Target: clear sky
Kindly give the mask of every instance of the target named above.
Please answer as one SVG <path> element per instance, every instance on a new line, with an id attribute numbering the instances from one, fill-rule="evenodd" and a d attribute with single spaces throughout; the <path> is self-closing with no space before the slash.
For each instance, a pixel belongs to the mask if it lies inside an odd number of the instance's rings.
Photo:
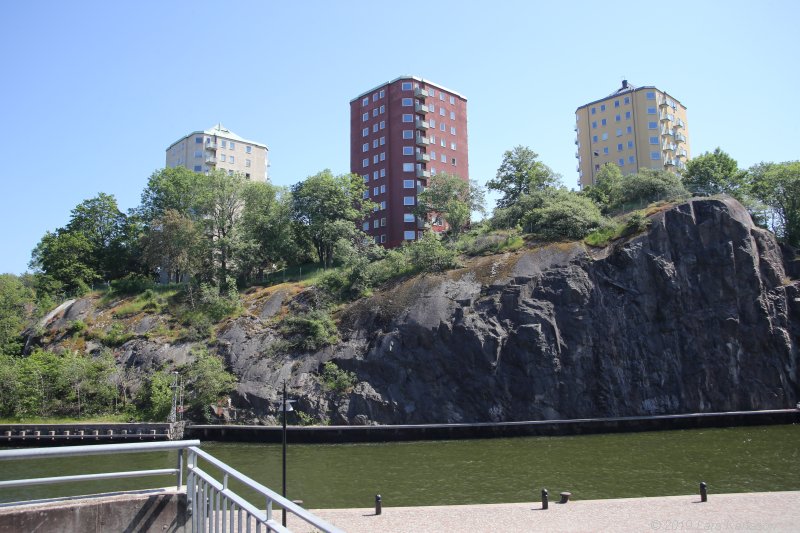
<path id="1" fill-rule="evenodd" d="M 269 145 L 272 183 L 289 186 L 327 167 L 338 173 L 349 172 L 349 100 L 374 86 L 406 74 L 422 76 L 468 97 L 470 177 L 482 184 L 494 176 L 504 151 L 520 144 L 530 146 L 575 189 L 577 183 L 573 115 L 576 107 L 614 92 L 625 76 L 633 86 L 653 85 L 670 93 L 688 108 L 688 132 L 694 156 L 720 146 L 746 167 L 758 162 L 798 160 L 800 82 L 800 1 L 709 1 L 631 2 L 438 0 L 433 2 L 330 1 L 83 1 L 5 2 L 0 19 L 0 49 L 4 50 L 0 80 L 0 115 L 6 132 L 0 176 L 2 183 L 0 272 L 22 273 L 41 235 L 68 223 L 71 208 L 101 192 L 115 195 L 123 212 L 137 205 L 150 173 L 164 166 L 166 147 L 184 135 L 220 122 L 240 136 Z"/>

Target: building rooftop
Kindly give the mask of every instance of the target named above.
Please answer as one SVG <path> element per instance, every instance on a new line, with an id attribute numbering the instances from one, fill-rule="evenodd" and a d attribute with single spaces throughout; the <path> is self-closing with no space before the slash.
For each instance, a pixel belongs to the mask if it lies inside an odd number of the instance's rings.
<path id="1" fill-rule="evenodd" d="M 654 86 L 643 86 L 639 87 L 629 84 L 627 80 L 622 80 L 621 87 L 607 96 L 590 102 L 586 104 L 579 106 L 576 111 L 588 106 L 601 102 L 613 97 L 646 89 L 653 89 L 662 92 L 677 103 L 682 105 L 685 108 L 679 100 L 670 95 L 666 91 L 662 91 Z"/>
<path id="2" fill-rule="evenodd" d="M 351 99 L 350 103 L 360 99 L 366 95 L 371 93 L 380 88 L 386 86 L 399 80 L 407 79 L 411 79 L 431 85 L 436 87 L 461 98 L 467 100 L 465 96 L 457 92 L 432 81 L 413 75 L 402 75 L 390 81 L 385 82 L 366 91 Z"/>
<path id="3" fill-rule="evenodd" d="M 176 144 L 187 138 L 197 134 L 202 134 L 216 136 L 261 147 L 268 149 L 268 148 L 265 144 L 245 139 L 234 133 L 230 130 L 220 123 L 218 123 L 210 128 L 202 131 L 194 131 L 182 137 L 170 145 L 167 150 Z"/>

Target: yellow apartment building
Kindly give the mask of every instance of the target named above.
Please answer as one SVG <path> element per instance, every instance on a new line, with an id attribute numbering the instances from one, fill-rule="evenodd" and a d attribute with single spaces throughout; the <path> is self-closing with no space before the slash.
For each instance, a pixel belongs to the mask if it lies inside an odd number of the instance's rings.
<path id="1" fill-rule="evenodd" d="M 237 172 L 254 181 L 268 181 L 268 150 L 267 145 L 245 139 L 228 130 L 220 123 L 207 130 L 193 132 L 183 137 L 168 147 L 166 151 L 166 168 L 182 166 L 196 172 L 206 173 L 215 168 L 231 174 Z"/>
<path id="2" fill-rule="evenodd" d="M 575 124 L 577 169 L 579 176 L 578 184 L 582 188 L 595 182 L 596 174 L 605 163 L 618 165 L 624 175 L 648 168 L 678 172 L 685 168 L 690 152 L 686 107 L 675 98 L 653 86 L 635 87 L 623 80 L 620 88 L 610 95 L 577 108 Z"/>

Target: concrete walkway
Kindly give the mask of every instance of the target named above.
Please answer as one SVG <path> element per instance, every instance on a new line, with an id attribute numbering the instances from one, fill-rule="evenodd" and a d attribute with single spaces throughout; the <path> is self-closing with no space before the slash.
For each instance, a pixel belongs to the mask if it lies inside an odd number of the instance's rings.
<path id="1" fill-rule="evenodd" d="M 511 533 L 538 531 L 594 532 L 599 531 L 630 532 L 665 531 L 739 531 L 800 532 L 800 491 L 788 492 L 725 494 L 709 494 L 707 503 L 701 503 L 698 495 L 645 498 L 575 501 L 562 505 L 551 502 L 548 510 L 542 510 L 540 503 L 413 507 L 384 507 L 381 516 L 374 515 L 374 509 L 328 509 L 311 511 L 349 533 L 472 532 Z M 310 532 L 316 530 L 296 520 L 290 515 L 287 525 L 293 532 Z M 557 495 L 551 495 L 551 499 L 557 499 Z"/>

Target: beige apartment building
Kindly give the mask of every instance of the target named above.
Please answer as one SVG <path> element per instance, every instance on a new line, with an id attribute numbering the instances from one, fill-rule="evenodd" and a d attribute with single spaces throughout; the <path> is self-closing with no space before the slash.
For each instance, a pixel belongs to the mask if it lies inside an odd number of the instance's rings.
<path id="1" fill-rule="evenodd" d="M 237 172 L 252 180 L 261 181 L 268 181 L 268 149 L 266 145 L 245 139 L 230 131 L 220 123 L 205 131 L 195 131 L 183 137 L 168 147 L 166 151 L 166 168 L 182 166 L 196 172 L 205 173 L 216 168 L 231 174 Z"/>
<path id="2" fill-rule="evenodd" d="M 685 168 L 690 152 L 686 107 L 667 93 L 652 86 L 635 87 L 623 79 L 621 88 L 610 95 L 577 108 L 575 129 L 577 150 L 575 155 L 578 160 L 579 186 L 583 188 L 594 183 L 597 173 L 604 164 L 617 164 L 624 174 L 634 173 L 644 168 L 659 169 L 677 172 Z"/>

